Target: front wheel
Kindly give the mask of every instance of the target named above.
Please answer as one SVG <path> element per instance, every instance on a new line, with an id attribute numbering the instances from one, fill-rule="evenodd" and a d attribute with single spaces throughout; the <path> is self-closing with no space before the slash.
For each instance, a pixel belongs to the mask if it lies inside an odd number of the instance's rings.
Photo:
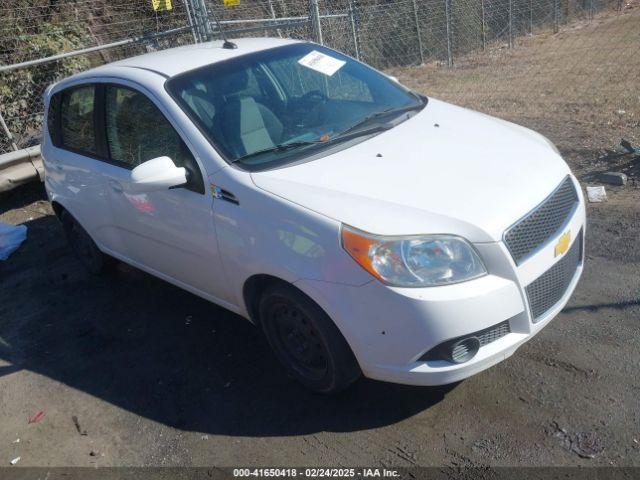
<path id="1" fill-rule="evenodd" d="M 266 336 L 278 359 L 295 378 L 311 390 L 321 393 L 335 393 L 348 387 L 361 376 L 361 371 L 349 346 L 337 327 L 321 308 L 306 296 L 293 288 L 282 285 L 277 285 L 270 288 L 263 294 L 259 306 L 261 324 Z"/>

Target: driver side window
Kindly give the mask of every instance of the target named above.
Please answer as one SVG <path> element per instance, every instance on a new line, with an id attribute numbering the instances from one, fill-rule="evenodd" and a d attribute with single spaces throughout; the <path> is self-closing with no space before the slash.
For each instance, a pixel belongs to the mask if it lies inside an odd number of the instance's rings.
<path id="1" fill-rule="evenodd" d="M 188 173 L 188 184 L 184 187 L 198 193 L 204 193 L 204 182 L 199 167 L 190 151 L 182 139 L 157 107 L 144 95 L 130 88 L 108 85 L 106 89 L 105 107 L 106 111 L 106 132 L 107 142 L 111 159 L 127 168 L 133 168 L 151 159 L 163 156 L 169 156 L 178 167 L 184 167 Z"/>

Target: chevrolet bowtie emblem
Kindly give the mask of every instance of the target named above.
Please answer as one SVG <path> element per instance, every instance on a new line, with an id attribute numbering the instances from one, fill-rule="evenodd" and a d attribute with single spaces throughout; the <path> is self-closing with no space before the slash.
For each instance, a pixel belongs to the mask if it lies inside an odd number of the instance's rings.
<path id="1" fill-rule="evenodd" d="M 561 236 L 558 242 L 555 247 L 555 258 L 565 253 L 568 249 L 570 245 L 571 239 L 571 231 L 569 230 Z"/>

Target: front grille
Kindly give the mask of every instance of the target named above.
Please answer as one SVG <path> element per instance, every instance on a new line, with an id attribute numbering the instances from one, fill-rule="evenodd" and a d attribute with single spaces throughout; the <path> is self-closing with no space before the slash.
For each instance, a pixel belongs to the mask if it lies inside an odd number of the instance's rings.
<path id="1" fill-rule="evenodd" d="M 423 361 L 430 360 L 444 360 L 449 359 L 452 345 L 466 338 L 475 337 L 479 340 L 480 347 L 487 345 L 505 336 L 511 332 L 509 320 L 507 320 L 500 323 L 476 332 L 449 340 L 438 345 L 430 350 L 419 359 Z"/>
<path id="2" fill-rule="evenodd" d="M 528 299 L 532 315 L 535 322 L 561 300 L 574 277 L 578 266 L 582 258 L 582 230 L 575 240 L 572 246 L 563 258 L 529 285 L 525 288 Z"/>
<path id="3" fill-rule="evenodd" d="M 532 253 L 547 242 L 551 238 L 555 236 L 571 215 L 578 203 L 578 196 L 574 185 L 570 177 L 566 178 L 552 194 L 533 211 L 507 230 L 504 237 L 507 246 L 515 262 L 519 265 Z"/>

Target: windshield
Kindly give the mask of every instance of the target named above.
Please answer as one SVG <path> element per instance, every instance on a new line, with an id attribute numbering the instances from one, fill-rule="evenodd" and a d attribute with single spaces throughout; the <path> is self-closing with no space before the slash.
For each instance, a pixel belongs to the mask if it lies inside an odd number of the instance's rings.
<path id="1" fill-rule="evenodd" d="M 378 133 L 393 126 L 388 123 L 404 113 L 422 108 L 424 100 L 383 75 L 359 62 L 332 50 L 317 45 L 299 43 L 245 55 L 182 74 L 168 81 L 167 90 L 227 161 L 251 169 L 262 169 L 281 165 L 348 140 Z"/>

